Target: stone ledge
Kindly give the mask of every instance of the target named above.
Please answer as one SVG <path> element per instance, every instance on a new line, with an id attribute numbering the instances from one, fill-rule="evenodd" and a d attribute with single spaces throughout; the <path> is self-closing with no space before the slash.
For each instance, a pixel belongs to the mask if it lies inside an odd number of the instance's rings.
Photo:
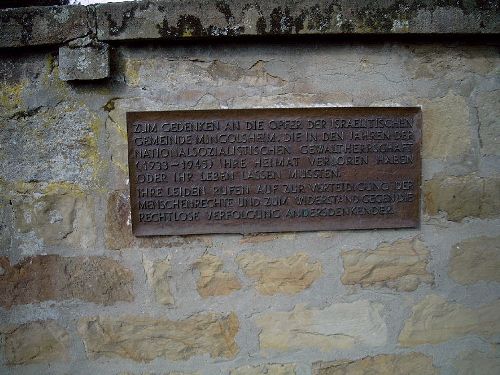
<path id="1" fill-rule="evenodd" d="M 196 37 L 209 38 L 218 38 L 230 36 L 315 34 L 319 35 L 356 34 L 496 34 L 500 32 L 499 6 L 496 1 L 468 2 L 459 6 L 455 0 L 394 0 L 378 1 L 364 0 L 331 2 L 326 0 L 276 0 L 271 2 L 264 0 L 239 0 L 231 1 L 209 0 L 153 0 L 136 2 L 111 3 L 88 6 L 35 7 L 0 10 L 0 27 L 4 30 L 0 36 L 0 47 L 18 47 L 39 45 L 58 44 L 93 33 L 102 41 L 117 41 L 154 39 L 166 40 Z"/>
<path id="2" fill-rule="evenodd" d="M 86 6 L 73 5 L 71 6 L 31 7 L 23 8 L 16 8 L 0 10 L 0 28 L 2 31 L 0 34 L 0 48 L 18 47 L 61 44 L 77 38 L 91 34 L 91 17 L 89 17 L 89 10 Z"/>

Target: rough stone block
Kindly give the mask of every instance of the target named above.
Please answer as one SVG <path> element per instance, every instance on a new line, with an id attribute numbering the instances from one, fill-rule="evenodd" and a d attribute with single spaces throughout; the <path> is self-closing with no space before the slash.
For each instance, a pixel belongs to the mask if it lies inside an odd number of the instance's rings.
<path id="1" fill-rule="evenodd" d="M 197 289 L 199 294 L 204 298 L 211 296 L 221 296 L 230 294 L 235 291 L 241 289 L 241 284 L 237 276 L 233 273 L 223 271 L 223 263 L 219 257 L 209 254 L 205 254 L 194 264 L 200 273 L 200 275 L 197 281 Z"/>
<path id="2" fill-rule="evenodd" d="M 485 155 L 500 155 L 500 90 L 495 91 L 480 93 L 477 98 L 477 107 L 479 122 L 479 133 L 482 153 Z"/>
<path id="3" fill-rule="evenodd" d="M 289 312 L 272 312 L 259 314 L 256 319 L 256 323 L 261 331 L 259 335 L 260 347 L 263 351 L 269 350 L 285 351 L 312 348 L 316 348 L 325 352 L 329 352 L 336 349 L 341 350 L 350 349 L 359 345 L 374 346 L 383 346 L 387 340 L 387 326 L 381 314 L 383 306 L 377 303 L 372 303 L 365 300 L 360 300 L 352 303 L 343 303 L 333 304 L 323 309 L 308 309 L 301 305 Z"/>
<path id="4" fill-rule="evenodd" d="M 500 282 L 500 236 L 494 237 L 488 237 L 482 236 L 465 240 L 454 245 L 452 249 L 449 270 L 449 276 L 457 282 L 464 285 L 471 284 L 481 281 L 493 281 Z"/>
<path id="5" fill-rule="evenodd" d="M 445 7 L 438 1 L 407 1 L 404 6 L 393 0 L 372 3 L 364 1 L 338 2 L 333 5 L 327 1 L 307 0 L 299 2 L 286 0 L 266 1 L 261 0 L 250 3 L 246 0 L 237 0 L 230 2 L 198 0 L 159 0 L 155 1 L 108 3 L 86 7 L 78 6 L 36 7 L 0 10 L 0 26 L 4 31 L 0 36 L 0 47 L 20 47 L 32 45 L 57 44 L 96 32 L 99 40 L 124 40 L 169 39 L 200 37 L 220 38 L 230 36 L 253 35 L 330 34 L 357 34 L 456 33 L 499 33 L 498 6 L 493 2 L 473 2 L 457 3 L 447 2 Z"/>
<path id="6" fill-rule="evenodd" d="M 330 362 L 318 362 L 313 364 L 313 375 L 344 375 L 348 374 L 365 375 L 411 375 L 415 374 L 424 375 L 438 375 L 439 371 L 433 365 L 432 358 L 420 353 L 409 353 L 407 354 L 384 354 L 371 357 L 367 357 L 357 360 L 342 360 Z"/>
<path id="7" fill-rule="evenodd" d="M 37 363 L 45 363 L 57 360 L 64 360 L 68 358 L 69 337 L 66 331 L 55 322 L 51 320 L 45 321 L 38 321 L 26 323 L 6 330 L 5 335 L 5 356 L 7 365 L 23 365 Z"/>
<path id="8" fill-rule="evenodd" d="M 368 287 L 372 286 L 379 287 L 383 286 L 395 289 L 399 291 L 412 291 L 416 289 L 421 282 L 430 283 L 434 280 L 432 276 L 427 270 L 429 258 L 429 252 L 422 241 L 417 238 L 396 241 L 390 244 L 386 243 L 382 243 L 373 251 L 367 251 L 357 250 L 345 251 L 341 253 L 344 267 L 344 272 L 341 278 L 342 283 L 349 285 L 359 284 L 364 287 Z"/>
<path id="9" fill-rule="evenodd" d="M 430 295 L 425 298 L 419 303 L 413 307 L 412 314 L 406 322 L 399 336 L 399 343 L 403 346 L 408 347 L 426 344 L 435 344 L 470 334 L 488 338 L 500 333 L 500 299 L 490 304 L 480 306 L 476 308 L 470 308 L 466 306 L 450 302 L 436 295 Z"/>
<path id="10" fill-rule="evenodd" d="M 120 265 L 117 261 L 103 257 L 61 257 L 57 255 L 29 257 L 12 267 L 6 257 L 0 257 L 0 265 L 5 270 L 3 275 L 0 279 L 0 305 L 6 308 L 10 308 L 15 305 L 35 303 L 52 300 L 57 301 L 75 299 L 106 305 L 111 305 L 118 301 L 133 301 L 132 291 L 133 277 L 132 272 Z"/>
<path id="11" fill-rule="evenodd" d="M 240 267 L 247 276 L 255 280 L 257 290 L 264 295 L 270 295 L 279 293 L 290 294 L 297 293 L 310 287 L 314 281 L 318 279 L 322 273 L 322 267 L 320 262 L 309 262 L 309 256 L 304 253 L 299 253 L 289 257 L 277 258 L 271 258 L 261 253 L 255 252 L 246 252 L 237 257 L 237 261 Z"/>
<path id="12" fill-rule="evenodd" d="M 171 305 L 175 302 L 170 290 L 169 279 L 169 274 L 171 270 L 171 265 L 169 259 L 164 259 L 152 261 L 147 259 L 143 256 L 143 264 L 149 285 L 153 288 L 157 302 L 164 305 Z"/>
<path id="13" fill-rule="evenodd" d="M 415 1 L 403 7 L 395 1 L 371 4 L 364 1 L 342 2 L 332 5 L 327 1 L 308 0 L 297 2 L 284 0 L 274 1 L 258 1 L 251 3 L 245 0 L 222 2 L 197 0 L 191 1 L 181 0 L 171 1 L 162 1 L 135 3 L 101 4 L 96 6 L 97 31 L 99 40 L 153 39 L 170 39 L 200 37 L 218 37 L 248 35 L 326 34 L 353 33 L 463 33 L 483 33 L 498 32 L 497 18 L 495 14 L 496 8 L 492 3 L 483 3 L 479 6 L 469 3 L 465 6 L 454 4 L 445 7 L 434 1 L 424 3 Z"/>
<path id="14" fill-rule="evenodd" d="M 59 182 L 63 181 L 84 186 L 88 186 L 94 182 L 100 160 L 100 156 L 97 147 L 97 139 L 100 129 L 100 123 L 96 115 L 85 105 L 72 101 L 62 100 L 53 106 L 42 106 L 29 112 L 22 112 L 11 118 L 2 121 L 2 130 L 0 134 L 0 142 L 3 148 L 3 154 L 0 160 L 0 177 L 7 181 L 42 182 Z M 27 91 L 26 96 L 31 94 Z"/>
<path id="15" fill-rule="evenodd" d="M 79 248 L 89 248 L 95 245 L 96 235 L 94 212 L 94 200 L 92 196 L 83 192 L 78 186 L 67 183 L 54 183 L 41 186 L 34 184 L 16 184 L 19 186 L 10 186 L 11 190 L 16 190 L 9 193 L 9 198 L 14 210 L 14 223 L 16 239 L 23 248 L 29 247 L 34 237 L 41 239 L 44 245 L 64 245 Z"/>
<path id="16" fill-rule="evenodd" d="M 18 47 L 38 45 L 48 45 L 62 43 L 86 35 L 91 31 L 89 26 L 90 24 L 86 7 L 77 5 L 69 6 L 36 7 L 22 8 L 16 8 L 0 10 L 0 28 L 2 31 L 0 34 L 0 47 Z"/>
<path id="17" fill-rule="evenodd" d="M 500 215 L 500 178 L 495 176 L 491 177 L 481 177 L 474 174 L 460 176 L 437 176 L 423 184 L 423 193 L 426 213 L 432 216 L 442 212 L 446 212 L 448 220 L 455 221 L 460 221 L 466 217 L 491 218 Z"/>
<path id="18" fill-rule="evenodd" d="M 93 45 L 78 47 L 69 47 L 65 46 L 59 48 L 59 76 L 62 81 L 82 80 L 93 80 L 107 78 L 110 73 L 109 46 L 104 43 L 98 43 Z"/>
<path id="19" fill-rule="evenodd" d="M 230 370 L 230 375 L 296 375 L 296 364 L 286 363 L 288 364 L 265 364 L 254 366 L 247 365 L 234 369 Z"/>
<path id="20" fill-rule="evenodd" d="M 471 144 L 471 140 L 469 124 L 469 109 L 464 97 L 459 96 L 452 94 L 445 95 L 445 97 L 422 101 L 423 123 L 422 148 L 422 158 L 438 159 L 459 158 L 470 152 Z"/>
<path id="21" fill-rule="evenodd" d="M 78 330 L 84 341 L 88 357 L 92 359 L 103 357 L 119 357 L 148 362 L 158 357 L 166 358 L 170 360 L 186 360 L 197 355 L 208 354 L 212 357 L 234 358 L 239 350 L 235 340 L 239 327 L 238 317 L 233 313 L 226 316 L 209 313 L 195 315 L 184 320 L 176 321 L 143 317 L 108 318 L 104 317 L 86 318 L 81 319 L 78 324 Z"/>

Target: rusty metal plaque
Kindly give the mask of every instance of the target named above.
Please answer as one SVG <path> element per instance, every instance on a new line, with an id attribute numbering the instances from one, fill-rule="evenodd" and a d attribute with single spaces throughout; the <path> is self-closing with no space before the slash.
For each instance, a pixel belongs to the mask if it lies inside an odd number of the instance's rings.
<path id="1" fill-rule="evenodd" d="M 421 113 L 419 108 L 302 108 L 153 112 L 128 112 L 127 118 L 130 191 L 133 232 L 137 236 L 215 233 L 239 233 L 417 227 L 420 221 L 421 145 Z"/>

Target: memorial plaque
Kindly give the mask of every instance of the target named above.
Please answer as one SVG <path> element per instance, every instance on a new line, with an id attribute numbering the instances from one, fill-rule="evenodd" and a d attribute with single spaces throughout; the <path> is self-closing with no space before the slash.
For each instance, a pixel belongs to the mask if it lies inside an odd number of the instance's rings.
<path id="1" fill-rule="evenodd" d="M 421 113 L 419 108 L 313 108 L 149 112 L 128 112 L 127 118 L 130 189 L 133 231 L 136 236 L 214 233 L 237 233 L 413 227 L 419 226 L 421 166 Z"/>

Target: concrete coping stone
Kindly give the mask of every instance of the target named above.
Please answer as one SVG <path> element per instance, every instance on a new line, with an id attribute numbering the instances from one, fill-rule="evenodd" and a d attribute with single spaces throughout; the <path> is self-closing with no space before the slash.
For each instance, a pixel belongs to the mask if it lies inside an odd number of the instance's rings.
<path id="1" fill-rule="evenodd" d="M 377 34 L 382 38 L 389 34 L 498 34 L 500 30 L 500 11 L 498 2 L 493 0 L 458 2 L 454 0 L 336 0 L 231 0 L 145 0 L 84 6 L 78 5 L 18 8 L 0 10 L 0 48 L 12 48 L 43 45 L 59 45 L 89 35 L 99 41 L 172 40 L 191 38 L 206 38 L 215 39 L 227 37 L 254 36 L 277 36 L 303 34 L 322 35 L 332 35 Z"/>

